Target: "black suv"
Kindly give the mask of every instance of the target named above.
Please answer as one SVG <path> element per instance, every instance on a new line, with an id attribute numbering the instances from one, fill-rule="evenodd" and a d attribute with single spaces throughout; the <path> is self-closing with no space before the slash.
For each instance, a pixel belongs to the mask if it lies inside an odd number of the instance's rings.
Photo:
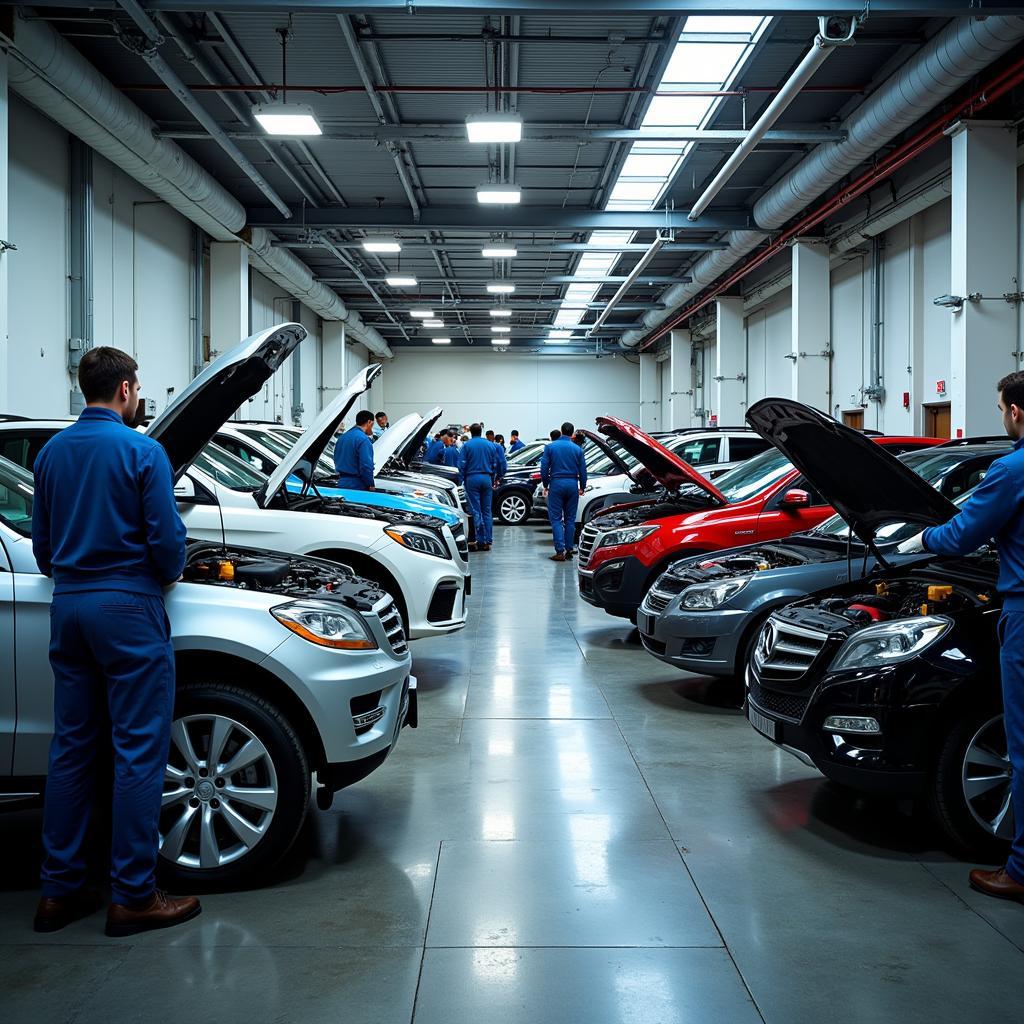
<path id="1" fill-rule="evenodd" d="M 1013 835 L 1009 764 L 1002 714 L 997 628 L 1002 603 L 995 588 L 998 570 L 996 552 L 988 548 L 962 559 L 923 555 L 896 568 L 889 565 L 875 544 L 876 529 L 898 518 L 924 527 L 941 523 L 955 515 L 955 506 L 878 445 L 811 408 L 789 400 L 765 399 L 750 408 L 747 419 L 779 448 L 833 504 L 865 546 L 874 551 L 879 567 L 871 577 L 826 590 L 772 614 L 758 637 L 747 671 L 747 716 L 754 728 L 834 781 L 857 790 L 925 798 L 938 825 L 961 852 L 995 856 Z"/>

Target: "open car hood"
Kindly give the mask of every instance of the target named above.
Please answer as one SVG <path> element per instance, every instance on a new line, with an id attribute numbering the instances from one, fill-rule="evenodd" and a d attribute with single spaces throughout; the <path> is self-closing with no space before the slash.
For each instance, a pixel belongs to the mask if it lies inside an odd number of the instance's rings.
<path id="1" fill-rule="evenodd" d="M 390 426 L 373 443 L 374 467 L 375 473 L 380 473 L 392 458 L 403 451 L 423 421 L 423 417 L 418 413 L 409 413 Z"/>
<path id="2" fill-rule="evenodd" d="M 838 422 L 816 409 L 786 398 L 767 398 L 754 403 L 747 412 L 746 419 L 750 426 L 785 455 L 832 505 L 861 540 L 871 544 L 876 530 L 885 523 L 900 520 L 928 526 L 941 524 L 956 515 L 958 510 L 950 501 L 867 435 Z"/>
<path id="3" fill-rule="evenodd" d="M 160 442 L 167 452 L 176 479 L 184 472 L 199 453 L 213 438 L 216 432 L 243 403 L 255 395 L 307 335 L 307 330 L 298 323 L 283 323 L 252 335 L 208 365 L 147 427 L 147 435 Z"/>
<path id="4" fill-rule="evenodd" d="M 603 436 L 587 429 L 580 429 L 579 432 L 587 438 L 602 452 L 609 458 L 619 473 L 632 476 L 630 469 L 613 447 Z"/>
<path id="5" fill-rule="evenodd" d="M 411 465 L 412 460 L 426 440 L 437 421 L 443 413 L 443 407 L 436 407 L 421 418 L 417 428 L 402 447 L 396 453 L 406 465 Z"/>
<path id="6" fill-rule="evenodd" d="M 258 503 L 263 506 L 282 488 L 290 475 L 295 474 L 304 480 L 312 479 L 314 468 L 329 442 L 336 434 L 342 421 L 358 398 L 369 389 L 373 381 L 382 371 L 381 364 L 371 364 L 356 374 L 298 438 L 286 456 L 277 466 L 262 489 L 255 496 Z"/>
<path id="7" fill-rule="evenodd" d="M 684 485 L 689 484 L 696 486 L 722 505 L 728 504 L 728 500 L 718 488 L 677 455 L 643 432 L 636 425 L 614 417 L 597 417 L 596 422 L 600 432 L 613 440 L 632 454 L 654 477 L 657 481 L 670 490 L 675 490 Z"/>

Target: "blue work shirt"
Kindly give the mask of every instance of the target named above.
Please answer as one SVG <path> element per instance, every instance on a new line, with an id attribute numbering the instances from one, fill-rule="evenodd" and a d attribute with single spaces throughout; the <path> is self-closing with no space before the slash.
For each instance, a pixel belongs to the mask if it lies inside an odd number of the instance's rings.
<path id="1" fill-rule="evenodd" d="M 493 480 L 498 474 L 499 466 L 497 448 L 496 444 L 481 437 L 472 437 L 462 447 L 459 453 L 459 467 L 463 480 L 472 475 L 481 474 L 489 475 Z"/>
<path id="2" fill-rule="evenodd" d="M 444 458 L 445 444 L 439 439 L 432 439 L 427 447 L 425 461 L 429 464 L 440 465 L 444 465 Z"/>
<path id="3" fill-rule="evenodd" d="M 40 571 L 55 580 L 54 594 L 93 590 L 116 590 L 162 596 L 161 588 L 177 580 L 184 568 L 186 532 L 173 497 L 173 472 L 164 448 L 156 441 L 126 426 L 116 411 L 88 406 L 75 423 L 56 434 L 41 450 L 34 464 L 35 486 L 32 529 L 33 549 Z"/>
<path id="4" fill-rule="evenodd" d="M 585 489 L 587 482 L 587 473 L 585 460 L 582 448 L 565 434 L 545 446 L 541 460 L 541 481 L 546 488 L 553 480 L 566 479 L 577 481 L 579 489 Z"/>
<path id="5" fill-rule="evenodd" d="M 374 470 L 373 443 L 360 426 L 351 426 L 337 441 L 334 451 L 334 464 L 340 478 L 344 478 L 345 482 L 342 486 L 348 486 L 358 489 L 371 490 L 374 485 Z"/>
<path id="6" fill-rule="evenodd" d="M 444 447 L 442 464 L 448 467 L 453 468 L 458 472 L 457 482 L 462 483 L 463 476 L 460 467 L 460 449 L 454 444 Z"/>
<path id="7" fill-rule="evenodd" d="M 941 526 L 928 528 L 923 532 L 922 543 L 927 551 L 945 555 L 967 555 L 993 539 L 999 555 L 998 591 L 1004 595 L 1003 609 L 1024 612 L 1024 439 L 1016 441 L 1013 452 L 992 462 L 985 477 L 961 508 L 960 513 Z"/>
<path id="8" fill-rule="evenodd" d="M 519 438 L 515 438 L 511 443 L 509 447 L 509 454 L 514 454 L 518 451 L 526 447 L 524 443 Z"/>
<path id="9" fill-rule="evenodd" d="M 507 461 L 504 449 L 498 442 L 493 442 L 497 453 L 497 469 L 496 474 L 499 480 L 504 478 L 507 472 Z"/>

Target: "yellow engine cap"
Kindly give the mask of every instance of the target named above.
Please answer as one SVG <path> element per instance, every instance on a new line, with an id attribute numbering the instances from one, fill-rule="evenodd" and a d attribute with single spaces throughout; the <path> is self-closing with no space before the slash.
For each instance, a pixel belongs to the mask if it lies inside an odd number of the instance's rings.
<path id="1" fill-rule="evenodd" d="M 930 585 L 927 590 L 927 597 L 929 601 L 942 601 L 950 597 L 954 591 L 951 585 Z"/>
<path id="2" fill-rule="evenodd" d="M 235 566 L 233 562 L 227 561 L 222 561 L 219 566 L 218 578 L 225 581 L 233 581 L 235 577 Z"/>

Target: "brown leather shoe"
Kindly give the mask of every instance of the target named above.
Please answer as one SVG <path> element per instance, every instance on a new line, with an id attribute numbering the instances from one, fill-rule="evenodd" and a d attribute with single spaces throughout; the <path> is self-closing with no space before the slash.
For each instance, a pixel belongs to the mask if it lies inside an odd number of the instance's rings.
<path id="1" fill-rule="evenodd" d="M 551 556 L 550 560 L 558 562 L 562 562 L 566 561 L 566 556 L 563 552 L 559 552 L 552 556 Z"/>
<path id="2" fill-rule="evenodd" d="M 138 908 L 112 903 L 108 911 L 105 933 L 111 937 L 122 937 L 145 931 L 171 927 L 193 919 L 201 913 L 201 906 L 197 897 L 171 897 L 160 890 L 156 890 L 150 900 Z"/>
<path id="3" fill-rule="evenodd" d="M 993 897 L 1024 903 L 1024 886 L 1013 879 L 1003 867 L 993 871 L 975 869 L 970 872 L 969 879 L 970 886 L 977 891 Z"/>
<path id="4" fill-rule="evenodd" d="M 44 933 L 55 932 L 78 920 L 91 915 L 101 908 L 104 899 L 96 889 L 84 888 L 75 893 L 63 898 L 42 897 L 39 901 L 33 923 L 34 932 Z"/>

